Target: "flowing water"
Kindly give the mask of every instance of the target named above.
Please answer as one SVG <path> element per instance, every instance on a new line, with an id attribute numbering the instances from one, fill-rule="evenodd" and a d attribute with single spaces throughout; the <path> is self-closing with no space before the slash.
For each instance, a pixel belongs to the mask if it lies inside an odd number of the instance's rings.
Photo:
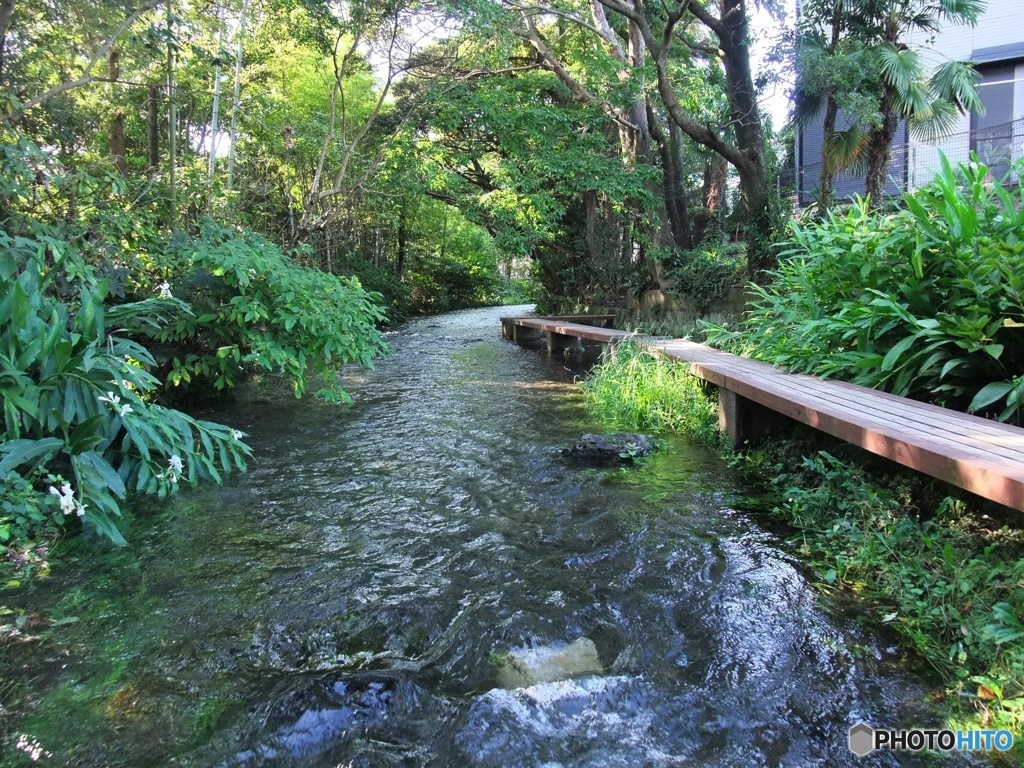
<path id="1" fill-rule="evenodd" d="M 267 393 L 257 400 L 209 415 L 246 431 L 257 456 L 249 473 L 221 488 L 192 491 L 140 515 L 127 529 L 132 547 L 119 553 L 83 540 L 54 576 L 0 600 L 31 612 L 25 631 L 57 621 L 41 641 L 2 648 L 0 695 L 7 762 L 86 766 L 848 766 L 924 764 L 910 752 L 855 759 L 846 748 L 848 726 L 862 719 L 879 725 L 941 727 L 938 714 L 921 705 L 926 690 L 894 664 L 889 640 L 873 636 L 808 586 L 808 574 L 781 550 L 777 539 L 740 511 L 743 487 L 715 455 L 679 439 L 636 468 L 585 468 L 557 453 L 585 432 L 600 429 L 584 412 L 574 381 L 589 359 L 549 355 L 501 340 L 498 318 L 507 308 L 470 311 L 416 321 L 391 337 L 396 354 L 371 371 L 352 369 L 344 376 L 355 403 L 344 409 Z M 507 650 L 571 643 L 582 636 L 595 643 L 603 673 L 512 690 L 496 689 L 496 660 Z"/>

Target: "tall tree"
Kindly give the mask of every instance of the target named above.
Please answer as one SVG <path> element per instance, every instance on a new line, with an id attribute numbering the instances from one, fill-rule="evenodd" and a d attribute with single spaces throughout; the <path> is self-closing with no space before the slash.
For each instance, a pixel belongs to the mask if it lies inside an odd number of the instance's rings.
<path id="1" fill-rule="evenodd" d="M 769 209 L 771 190 L 763 122 L 758 108 L 757 95 L 750 64 L 750 32 L 745 0 L 722 0 L 715 4 L 688 0 L 648 7 L 643 0 L 595 0 L 591 5 L 598 5 L 615 17 L 604 24 L 599 13 L 588 19 L 579 7 L 509 1 L 509 7 L 522 15 L 528 30 L 534 31 L 533 17 L 547 15 L 569 20 L 598 38 L 599 45 L 622 52 L 619 33 L 631 42 L 630 50 L 636 54 L 629 76 L 641 79 L 647 63 L 653 66 L 655 93 L 667 117 L 691 139 L 724 157 L 739 173 L 743 225 L 753 238 L 749 250 L 749 271 L 755 276 L 773 265 L 768 249 L 760 246 L 771 225 Z M 684 107 L 675 83 L 674 49 L 678 46 L 712 61 L 723 68 L 730 116 L 727 125 L 716 126 L 702 122 Z M 639 134 L 647 123 L 646 114 L 641 124 L 632 121 L 630 112 L 597 97 L 577 83 L 565 64 L 541 50 L 547 63 L 581 100 L 599 101 L 616 121 Z M 615 32 L 617 18 L 625 21 L 625 32 Z"/>
<path id="2" fill-rule="evenodd" d="M 866 192 L 874 205 L 879 205 L 883 197 L 891 155 L 891 146 L 900 119 L 907 120 L 909 128 L 920 135 L 935 138 L 951 131 L 957 123 L 957 112 L 984 110 L 977 88 L 977 75 L 967 63 L 949 60 L 929 75 L 923 64 L 919 46 L 910 45 L 905 39 L 907 33 L 916 30 L 928 33 L 938 32 L 943 23 L 974 25 L 984 7 L 984 0 L 866 0 L 858 5 L 851 23 L 856 33 L 870 52 L 879 84 L 878 115 L 869 132 L 866 150 L 867 165 Z"/>
<path id="3" fill-rule="evenodd" d="M 863 126 L 872 124 L 877 113 L 877 83 L 870 75 L 870 55 L 859 41 L 852 38 L 851 21 L 852 0 L 810 0 L 801 6 L 795 56 L 797 73 L 795 122 L 804 129 L 821 119 L 823 132 L 817 195 L 818 215 L 825 216 L 833 202 L 834 178 L 837 172 L 863 159 L 868 137 Z M 844 130 L 836 127 L 841 109 L 849 124 Z"/>

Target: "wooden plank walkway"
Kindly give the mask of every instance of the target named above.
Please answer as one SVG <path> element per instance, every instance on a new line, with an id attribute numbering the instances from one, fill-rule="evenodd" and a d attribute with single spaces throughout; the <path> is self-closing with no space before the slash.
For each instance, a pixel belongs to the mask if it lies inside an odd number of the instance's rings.
<path id="1" fill-rule="evenodd" d="M 519 329 L 537 332 L 537 331 L 578 338 L 583 338 L 607 343 L 607 338 L 620 338 L 630 334 L 626 332 L 613 330 L 610 326 L 614 320 L 614 315 L 574 315 L 570 316 L 556 316 L 521 318 L 500 318 L 504 338 L 518 340 Z M 590 320 L 594 323 L 576 322 Z M 600 333 L 590 333 L 600 328 Z"/>
<path id="2" fill-rule="evenodd" d="M 521 328 L 548 333 L 551 350 L 551 335 L 582 338 L 611 345 L 629 335 L 666 357 L 690 364 L 690 372 L 719 387 L 721 426 L 737 446 L 756 439 L 778 414 L 808 425 L 884 457 L 1020 511 L 1024 511 L 1024 429 L 1019 428 L 843 382 L 790 373 L 763 362 L 749 359 L 684 340 L 665 340 L 548 318 L 513 318 L 513 330 Z"/>

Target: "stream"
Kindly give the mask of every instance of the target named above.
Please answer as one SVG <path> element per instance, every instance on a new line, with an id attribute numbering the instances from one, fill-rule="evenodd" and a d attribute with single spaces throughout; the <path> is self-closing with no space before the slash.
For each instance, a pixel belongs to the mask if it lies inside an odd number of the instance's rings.
<path id="1" fill-rule="evenodd" d="M 785 552 L 779 537 L 742 512 L 744 486 L 716 454 L 682 439 L 666 439 L 666 448 L 638 466 L 587 468 L 559 455 L 583 433 L 604 429 L 585 413 L 575 380 L 593 363 L 592 355 L 555 355 L 503 341 L 498 316 L 527 313 L 527 306 L 464 311 L 410 322 L 389 338 L 396 353 L 370 370 L 347 368 L 342 377 L 355 402 L 346 408 L 295 398 L 272 387 L 206 415 L 247 432 L 256 456 L 247 475 L 143 507 L 125 528 L 131 547 L 119 551 L 84 536 L 67 544 L 54 575 L 0 596 L 0 604 L 29 612 L 43 639 L 0 647 L 0 764 L 89 766 L 537 766 L 796 766 L 935 765 L 935 760 L 904 751 L 856 758 L 847 750 L 847 729 L 860 720 L 892 727 L 945 727 L 940 714 L 924 703 L 926 685 L 900 667 L 894 639 L 862 628 L 852 613 L 814 591 L 811 574 Z M 511 690 L 496 688 L 496 662 L 506 650 L 568 644 L 583 636 L 595 643 L 603 673 Z M 954 755 L 942 764 L 972 764 Z"/>

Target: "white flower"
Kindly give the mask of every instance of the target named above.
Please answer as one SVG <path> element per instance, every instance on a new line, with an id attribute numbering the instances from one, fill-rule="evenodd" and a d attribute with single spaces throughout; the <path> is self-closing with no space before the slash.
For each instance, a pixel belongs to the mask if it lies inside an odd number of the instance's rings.
<path id="1" fill-rule="evenodd" d="M 172 293 L 171 293 L 169 284 L 165 281 L 156 286 L 160 299 L 167 299 L 172 298 Z"/>
<path id="2" fill-rule="evenodd" d="M 133 412 L 132 406 L 128 403 L 121 404 L 121 400 L 120 396 L 109 390 L 105 395 L 99 397 L 98 400 L 109 405 L 116 412 L 118 416 L 123 417 L 129 413 Z"/>
<path id="3" fill-rule="evenodd" d="M 100 402 L 104 402 L 110 405 L 115 410 L 119 410 L 120 397 L 110 390 L 105 395 L 98 398 Z"/>
<path id="4" fill-rule="evenodd" d="M 232 429 L 231 432 L 231 439 L 236 441 L 240 441 L 243 436 L 242 432 L 238 430 Z"/>
<path id="5" fill-rule="evenodd" d="M 181 458 L 177 455 L 172 455 L 168 461 L 169 466 L 173 473 L 183 473 L 183 463 Z"/>
<path id="6" fill-rule="evenodd" d="M 82 506 L 77 504 L 74 494 L 70 484 L 64 483 L 59 490 L 51 485 L 48 490 L 50 494 L 57 496 L 59 499 L 59 503 L 62 513 L 68 516 L 77 511 L 77 507 Z"/>
<path id="7" fill-rule="evenodd" d="M 87 506 L 79 503 L 76 503 L 74 512 L 80 517 L 83 517 L 85 513 L 85 508 L 86 510 Z"/>
<path id="8" fill-rule="evenodd" d="M 173 484 L 177 483 L 178 478 L 175 472 L 171 471 L 167 473 L 167 479 Z"/>

